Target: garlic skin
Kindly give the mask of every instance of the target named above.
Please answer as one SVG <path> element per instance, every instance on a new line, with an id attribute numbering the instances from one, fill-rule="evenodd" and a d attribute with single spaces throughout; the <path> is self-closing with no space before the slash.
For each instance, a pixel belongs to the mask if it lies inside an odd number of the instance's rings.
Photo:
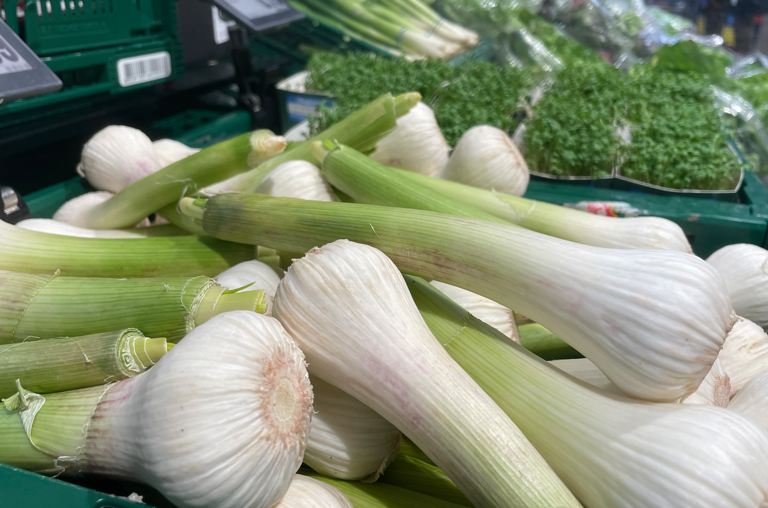
<path id="1" fill-rule="evenodd" d="M 376 150 L 369 156 L 374 160 L 384 165 L 431 176 L 442 170 L 448 162 L 451 148 L 446 142 L 438 125 L 434 114 L 431 108 L 420 101 L 405 115 L 399 118 L 395 130 L 379 141 Z"/>
<path id="2" fill-rule="evenodd" d="M 287 492 L 280 502 L 272 508 L 354 508 L 351 502 L 337 488 L 315 479 L 302 475 L 296 474 Z"/>
<path id="3" fill-rule="evenodd" d="M 331 187 L 321 174 L 319 169 L 314 165 L 304 160 L 288 161 L 278 166 L 266 176 L 255 192 L 278 197 L 284 197 L 316 201 L 339 201 L 338 197 L 333 193 Z"/>
<path id="4" fill-rule="evenodd" d="M 140 130 L 125 126 L 117 125 L 111 125 L 98 132 L 84 145 L 77 171 L 82 176 L 95 188 L 99 190 L 117 193 L 129 185 L 162 168 L 161 164 L 151 140 Z"/>
<path id="5" fill-rule="evenodd" d="M 250 137 L 250 144 L 252 148 L 247 160 L 246 164 L 249 169 L 253 169 L 270 158 L 284 151 L 287 145 L 287 141 L 284 137 L 275 135 L 270 130 L 257 130 L 252 133 Z M 219 194 L 235 192 L 242 192 L 246 189 L 252 189 L 251 184 L 251 176 L 249 170 L 227 179 L 204 188 L 200 192 L 204 195 L 211 196 Z"/>
<path id="6" fill-rule="evenodd" d="M 520 340 L 513 311 L 489 299 L 458 287 L 432 280 L 430 283 L 455 302 L 479 319 L 492 326 L 516 342 L 520 343 Z"/>
<path id="7" fill-rule="evenodd" d="M 153 145 L 162 168 L 165 167 L 197 153 L 201 150 L 199 149 L 190 147 L 178 141 L 170 139 L 161 139 L 153 142 Z"/>
<path id="8" fill-rule="evenodd" d="M 734 244 L 719 249 L 708 258 L 707 262 L 716 268 L 724 278 L 732 303 L 733 307 L 737 314 L 752 321 L 767 330 L 768 326 L 768 251 L 755 245 L 745 244 Z"/>
<path id="9" fill-rule="evenodd" d="M 376 481 L 390 463 L 396 458 L 402 434 L 399 430 L 377 413 L 364 404 L 345 392 L 315 376 L 310 378 L 313 386 L 315 410 L 303 462 L 320 474 L 344 480 L 362 480 L 368 482 Z"/>
<path id="10" fill-rule="evenodd" d="M 81 461 L 85 461 L 84 470 L 108 476 L 138 480 L 153 486 L 178 507 L 243 508 L 270 508 L 283 497 L 301 463 L 312 411 L 312 392 L 302 352 L 276 320 L 250 312 L 236 311 L 219 315 L 192 331 L 156 365 L 143 374 L 113 385 L 99 403 L 88 426 Z"/>
<path id="11" fill-rule="evenodd" d="M 65 202 L 54 214 L 52 219 L 61 222 L 82 228 L 86 228 L 86 223 L 85 218 L 92 209 L 111 198 L 115 194 L 105 191 L 97 191 L 93 192 L 89 192 Z M 145 218 L 135 227 L 145 227 L 150 225 L 149 219 Z"/>
<path id="12" fill-rule="evenodd" d="M 579 380 L 600 389 L 615 394 L 624 395 L 619 389 L 587 358 L 579 358 L 577 359 L 555 360 L 547 362 L 551 365 L 557 368 Z"/>
<path id="13" fill-rule="evenodd" d="M 344 240 L 338 240 L 306 253 L 305 257 L 294 261 L 278 288 L 273 314 L 297 342 L 307 357 L 312 374 L 342 389 L 374 410 L 411 438 L 456 484 L 476 506 L 506 508 L 512 505 L 577 507 L 578 503 L 511 421 L 451 358 L 429 330 L 416 307 L 399 270 L 387 256 L 372 247 Z"/>
<path id="14" fill-rule="evenodd" d="M 264 315 L 271 316 L 274 299 L 282 274 L 278 274 L 277 270 L 259 260 L 250 260 L 238 264 L 220 273 L 216 279 L 222 286 L 230 290 L 237 289 L 250 284 L 244 291 L 264 290 L 267 303 L 267 309 Z"/>
<path id="15" fill-rule="evenodd" d="M 768 372 L 763 372 L 750 379 L 734 397 L 730 401 L 727 408 L 748 418 L 768 431 Z"/>
<path id="16" fill-rule="evenodd" d="M 737 317 L 737 321 L 728 335 L 713 367 L 703 381 L 698 390 L 684 401 L 690 403 L 705 403 L 712 404 L 722 407 L 727 407 L 730 399 L 741 390 L 746 383 L 757 374 L 768 371 L 768 334 L 758 325 L 742 317 Z"/>
<path id="17" fill-rule="evenodd" d="M 133 231 L 123 230 L 98 230 L 83 228 L 66 223 L 51 219 L 25 219 L 16 224 L 17 227 L 28 230 L 65 236 L 70 236 L 88 238 L 146 238 L 147 236 Z"/>
<path id="18" fill-rule="evenodd" d="M 521 197 L 526 192 L 530 177 L 528 167 L 523 156 L 508 135 L 502 130 L 486 125 L 482 125 L 471 128 L 463 134 L 443 171 L 438 174 L 438 178 L 486 189 Z"/>

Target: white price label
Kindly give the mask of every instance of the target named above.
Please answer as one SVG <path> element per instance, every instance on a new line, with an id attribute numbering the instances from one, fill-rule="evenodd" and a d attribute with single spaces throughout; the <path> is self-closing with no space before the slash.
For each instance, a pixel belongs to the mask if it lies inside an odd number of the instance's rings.
<path id="1" fill-rule="evenodd" d="M 32 66 L 0 35 L 0 75 L 14 73 L 31 70 Z"/>
<path id="2" fill-rule="evenodd" d="M 224 21 L 221 16 L 218 8 L 214 6 L 212 8 L 214 40 L 216 44 L 222 44 L 230 40 L 228 28 L 237 24 L 233 21 Z"/>
<path id="3" fill-rule="evenodd" d="M 121 59 L 117 62 L 118 80 L 119 84 L 123 87 L 127 87 L 169 77 L 172 71 L 172 66 L 169 52 L 159 52 L 156 53 Z"/>

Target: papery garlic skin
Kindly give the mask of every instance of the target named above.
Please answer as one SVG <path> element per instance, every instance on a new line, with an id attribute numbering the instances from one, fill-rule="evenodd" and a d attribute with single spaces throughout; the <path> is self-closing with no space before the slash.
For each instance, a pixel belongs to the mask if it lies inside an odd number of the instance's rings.
<path id="1" fill-rule="evenodd" d="M 420 315 L 396 266 L 381 252 L 371 247 L 344 240 L 338 240 L 319 248 L 312 249 L 304 258 L 294 261 L 278 288 L 273 313 L 305 352 L 313 374 L 344 390 L 384 417 L 412 439 L 456 484 L 473 503 L 482 507 L 537 506 L 580 506 L 509 419 L 449 356 L 432 335 Z"/>
<path id="2" fill-rule="evenodd" d="M 311 163 L 301 160 L 296 160 L 281 164 L 268 174 L 257 188 L 255 192 L 278 197 L 285 197 L 317 201 L 340 201 L 321 174 L 319 169 Z"/>
<path id="3" fill-rule="evenodd" d="M 398 119 L 396 129 L 378 142 L 376 150 L 369 156 L 374 160 L 384 165 L 431 176 L 442 170 L 448 162 L 451 148 L 446 142 L 431 108 L 420 101 L 410 112 Z"/>
<path id="4" fill-rule="evenodd" d="M 99 190 L 117 193 L 129 185 L 163 168 L 151 140 L 140 130 L 125 126 L 113 125 L 105 128 L 98 132 L 84 145 L 78 170 L 79 174 L 87 179 L 92 186 Z"/>
<path id="5" fill-rule="evenodd" d="M 587 358 L 580 358 L 576 359 L 553 360 L 548 363 L 577 379 L 602 390 L 616 394 L 623 394 L 620 390 Z"/>
<path id="6" fill-rule="evenodd" d="M 685 401 L 691 403 L 707 403 L 727 407 L 729 399 L 739 392 L 746 383 L 757 374 L 768 371 L 768 335 L 761 327 L 745 318 L 739 317 L 726 339 L 717 361 L 696 392 Z"/>
<path id="7" fill-rule="evenodd" d="M 479 319 L 499 330 L 505 335 L 519 343 L 520 339 L 518 334 L 513 311 L 489 299 L 458 287 L 436 281 L 429 282 L 462 307 Z"/>
<path id="8" fill-rule="evenodd" d="M 315 376 L 310 378 L 313 386 L 315 411 L 304 457 L 304 462 L 315 471 L 324 475 L 346 480 L 363 480 L 367 482 L 374 482 L 392 461 L 396 458 L 402 433 L 384 418 L 364 404 L 345 392 Z"/>
<path id="9" fill-rule="evenodd" d="M 527 163 L 514 143 L 504 131 L 487 125 L 481 125 L 470 129 L 462 135 L 443 171 L 436 175 L 440 178 L 488 190 L 492 190 L 521 197 L 526 191 L 530 177 Z"/>
<path id="10" fill-rule="evenodd" d="M 740 414 L 748 418 L 768 431 L 768 372 L 764 372 L 755 376 L 746 383 L 742 388 L 729 402 L 727 409 Z"/>
<path id="11" fill-rule="evenodd" d="M 351 502 L 336 488 L 320 481 L 303 475 L 296 474 L 287 492 L 280 502 L 272 508 L 354 508 Z"/>
<path id="12" fill-rule="evenodd" d="M 162 168 L 179 161 L 201 151 L 199 149 L 190 147 L 178 141 L 170 139 L 162 139 L 152 142 L 159 160 Z"/>
<path id="13" fill-rule="evenodd" d="M 312 390 L 306 370 L 303 354 L 276 320 L 250 312 L 236 311 L 219 315 L 192 331 L 157 364 L 144 374 L 116 384 L 105 393 L 88 425 L 82 456 L 84 470 L 109 476 L 139 480 L 152 485 L 179 507 L 241 508 L 270 508 L 283 497 L 301 463 L 312 410 Z"/>
<path id="14" fill-rule="evenodd" d="M 94 208 L 111 198 L 115 194 L 105 191 L 89 192 L 69 200 L 62 205 L 54 214 L 52 218 L 57 221 L 83 228 L 87 227 L 85 220 L 88 213 Z M 136 227 L 145 227 L 150 225 L 149 219 L 145 217 Z"/>
<path id="15" fill-rule="evenodd" d="M 17 223 L 16 226 L 28 230 L 60 235 L 88 238 L 146 238 L 146 236 L 133 231 L 117 230 L 97 230 L 79 227 L 63 222 L 51 219 L 27 219 Z"/>
<path id="16" fill-rule="evenodd" d="M 268 306 L 265 315 L 271 316 L 274 297 L 282 275 L 274 268 L 258 260 L 250 260 L 238 264 L 220 273 L 216 279 L 222 286 L 230 290 L 237 289 L 250 284 L 252 284 L 243 291 L 264 290 Z"/>
<path id="17" fill-rule="evenodd" d="M 716 268 L 724 278 L 734 309 L 738 315 L 750 320 L 765 329 L 768 328 L 768 251 L 755 245 L 745 244 L 733 244 L 720 249 L 707 258 L 707 262 Z"/>

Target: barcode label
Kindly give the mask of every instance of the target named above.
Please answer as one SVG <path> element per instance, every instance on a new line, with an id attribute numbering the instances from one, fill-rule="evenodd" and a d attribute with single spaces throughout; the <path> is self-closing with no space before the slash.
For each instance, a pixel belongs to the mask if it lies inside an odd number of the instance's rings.
<path id="1" fill-rule="evenodd" d="M 123 87 L 127 87 L 169 77 L 172 71 L 170 55 L 167 51 L 122 59 L 117 62 L 118 78 L 119 84 Z"/>

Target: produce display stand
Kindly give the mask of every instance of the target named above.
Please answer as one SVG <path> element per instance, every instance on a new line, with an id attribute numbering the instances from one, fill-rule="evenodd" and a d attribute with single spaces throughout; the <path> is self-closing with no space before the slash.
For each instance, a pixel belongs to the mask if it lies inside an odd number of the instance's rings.
<path id="1" fill-rule="evenodd" d="M 698 197 L 694 194 L 660 195 L 636 191 L 619 190 L 571 181 L 532 180 L 524 197 L 561 205 L 572 205 L 582 202 L 617 202 L 626 203 L 640 215 L 656 216 L 669 219 L 681 226 L 697 255 L 705 258 L 721 247 L 736 243 L 748 243 L 768 247 L 768 192 L 755 173 L 746 171 L 741 186 L 737 193 L 721 195 L 718 199 Z"/>
<path id="2" fill-rule="evenodd" d="M 115 94 L 129 92 L 179 77 L 183 70 L 183 62 L 177 30 L 175 0 L 133 1 L 82 0 L 77 2 L 27 1 L 21 17 L 17 13 L 18 0 L 7 0 L 0 4 L 0 16 L 62 81 L 63 87 L 59 92 L 4 104 L 0 109 L 0 129 L 61 113 L 97 106 Z"/>

